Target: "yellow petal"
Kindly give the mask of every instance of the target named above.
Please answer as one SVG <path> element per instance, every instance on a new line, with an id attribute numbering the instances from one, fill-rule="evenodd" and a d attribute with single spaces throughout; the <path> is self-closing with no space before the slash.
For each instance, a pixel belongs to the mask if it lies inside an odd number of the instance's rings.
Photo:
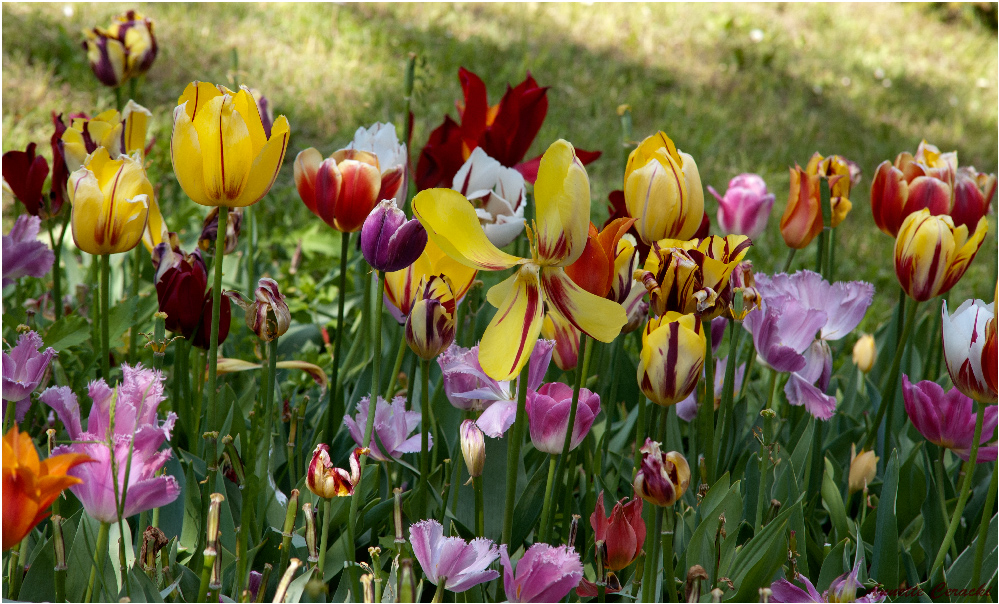
<path id="1" fill-rule="evenodd" d="M 704 209 L 704 195 L 701 181 L 696 163 L 690 155 L 682 152 L 677 152 L 683 161 L 681 165 L 687 191 L 687 201 L 682 226 L 679 232 L 679 239 L 691 239 L 697 231 L 703 219 Z"/>
<path id="2" fill-rule="evenodd" d="M 433 240 L 444 253 L 465 266 L 482 270 L 504 270 L 525 261 L 520 258 L 503 252 L 489 241 L 470 202 L 461 194 L 450 189 L 427 189 L 417 194 L 412 201 L 414 214 L 427 231 L 429 239 Z"/>
<path id="3" fill-rule="evenodd" d="M 197 131 L 188 114 L 188 109 L 194 101 L 192 100 L 176 109 L 170 150 L 173 168 L 178 181 L 187 196 L 196 203 L 206 206 L 214 206 L 219 204 L 208 196 L 205 186 L 203 173 L 204 169 L 203 157 Z"/>
<path id="4" fill-rule="evenodd" d="M 124 153 L 131 155 L 134 151 L 140 151 L 144 158 L 148 123 L 152 116 L 151 112 L 147 109 L 130 99 L 122 114 L 122 119 L 124 126 L 123 136 L 125 144 Z"/>
<path id="5" fill-rule="evenodd" d="M 253 161 L 245 187 L 239 198 L 232 203 L 233 207 L 243 207 L 251 205 L 260 200 L 271 188 L 280 170 L 287 148 L 290 135 L 290 130 L 286 117 L 282 115 L 277 118 L 273 124 L 271 137 Z"/>
<path id="6" fill-rule="evenodd" d="M 658 150 L 646 164 L 631 171 L 625 183 L 624 193 L 626 204 L 630 214 L 636 219 L 635 227 L 642 239 L 649 244 L 664 238 L 675 238 L 679 236 L 686 217 L 688 205 L 688 195 L 686 181 L 679 164 L 663 150 Z"/>
<path id="7" fill-rule="evenodd" d="M 543 304 L 537 265 L 528 264 L 523 266 L 502 284 L 509 294 L 497 311 L 485 331 L 479 346 L 479 362 L 484 372 L 494 379 L 501 381 L 515 378 L 529 360 L 542 326 Z"/>
<path id="8" fill-rule="evenodd" d="M 213 205 L 232 205 L 241 195 L 253 161 L 252 146 L 248 130 L 243 119 L 234 109 L 232 97 L 224 95 L 215 98 L 199 109 L 194 119 L 194 125 L 197 131 L 203 157 L 203 169 L 205 188 L 208 197 L 218 203 Z"/>
<path id="9" fill-rule="evenodd" d="M 80 168 L 71 175 L 68 192 L 72 208 L 72 231 L 75 243 L 78 248 L 88 253 L 97 255 L 103 253 L 94 236 L 101 214 L 104 198 L 98 181 L 94 173 L 85 168 Z"/>
<path id="10" fill-rule="evenodd" d="M 153 248 L 160 243 L 168 239 L 168 229 L 157 202 L 155 196 L 151 196 L 147 199 L 148 207 L 148 212 L 147 227 L 142 238 L 143 243 L 148 251 L 152 252 Z"/>
<path id="11" fill-rule="evenodd" d="M 577 286 L 560 267 L 546 267 L 541 270 L 541 275 L 545 298 L 552 305 L 571 323 L 579 330 L 602 342 L 611 342 L 619 335 L 621 330 L 627 322 L 626 312 L 620 304 L 592 294 Z"/>
<path id="12" fill-rule="evenodd" d="M 194 120 L 198 112 L 209 102 L 213 99 L 223 94 L 215 85 L 208 82 L 202 82 L 196 81 L 189 84 L 177 101 L 178 106 L 184 106 L 184 110 L 188 116 L 190 120 Z"/>
<path id="13" fill-rule="evenodd" d="M 240 85 L 240 91 L 233 93 L 233 102 L 235 111 L 241 115 L 248 130 L 252 146 L 254 158 L 256 157 L 264 147 L 268 140 L 262 124 L 257 105 L 255 100 L 247 87 Z"/>
<path id="14" fill-rule="evenodd" d="M 590 192 L 588 178 L 584 167 L 577 157 L 571 144 L 561 139 L 551 145 L 542 157 L 535 186 L 537 252 L 542 263 L 564 266 L 575 262 L 583 252 L 586 242 L 590 216 Z"/>

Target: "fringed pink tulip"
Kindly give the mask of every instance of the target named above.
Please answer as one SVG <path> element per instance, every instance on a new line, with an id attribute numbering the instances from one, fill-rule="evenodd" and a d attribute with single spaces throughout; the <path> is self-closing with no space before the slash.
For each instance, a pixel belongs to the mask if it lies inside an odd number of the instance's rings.
<path id="1" fill-rule="evenodd" d="M 398 458 L 405 453 L 415 453 L 421 451 L 421 435 L 407 436 L 419 426 L 422 414 L 417 410 L 406 411 L 406 399 L 400 396 L 394 398 L 391 404 L 381 397 L 377 399 L 372 437 L 369 443 L 363 443 L 365 429 L 370 408 L 370 398 L 365 396 L 358 402 L 355 417 L 344 416 L 344 421 L 352 438 L 358 445 L 370 449 L 370 458 L 380 461 L 387 461 Z M 429 443 L 432 447 L 432 435 Z"/>
<path id="2" fill-rule="evenodd" d="M 565 546 L 557 547 L 542 543 L 534 543 L 518 562 L 515 571 L 508 554 L 506 544 L 499 547 L 501 561 L 504 571 L 504 587 L 506 596 L 509 602 L 559 602 L 574 588 L 579 584 L 583 577 L 583 569 L 579 555 L 575 549 Z"/>

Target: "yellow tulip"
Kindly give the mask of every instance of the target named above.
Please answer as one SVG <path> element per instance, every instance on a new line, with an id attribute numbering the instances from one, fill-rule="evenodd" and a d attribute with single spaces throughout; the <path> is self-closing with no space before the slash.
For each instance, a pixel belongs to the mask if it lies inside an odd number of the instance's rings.
<path id="1" fill-rule="evenodd" d="M 953 220 L 950 216 L 933 216 L 927 208 L 909 215 L 901 225 L 895 244 L 895 270 L 902 288 L 909 296 L 918 301 L 925 301 L 950 290 L 961 278 L 982 245 L 988 229 L 988 223 L 985 217 L 980 218 L 973 234 L 969 236 L 969 228 L 964 225 L 955 228 Z"/>
<path id="2" fill-rule="evenodd" d="M 171 143 L 171 160 L 178 180 L 185 193 L 196 203 L 207 206 L 246 207 L 259 201 L 270 189 L 276 178 L 286 151 L 290 132 L 287 119 L 281 115 L 274 121 L 269 138 L 265 133 L 255 100 L 247 88 L 243 87 L 237 92 L 205 82 L 192 82 L 184 91 L 174 112 L 174 122 Z"/>
<path id="3" fill-rule="evenodd" d="M 139 160 L 125 155 L 112 160 L 106 148 L 100 148 L 89 156 L 81 168 L 71 174 L 68 190 L 72 209 L 72 231 L 77 247 L 86 252 L 96 255 L 120 253 L 133 249 L 141 240 L 147 224 L 149 200 L 153 197 L 153 189 Z"/>
<path id="4" fill-rule="evenodd" d="M 668 238 L 686 240 L 692 238 L 697 231 L 703 219 L 704 197 L 698 170 L 695 162 L 691 156 L 677 150 L 673 142 L 664 132 L 646 138 L 629 156 L 624 177 L 624 195 L 629 214 L 636 219 L 635 228 L 646 244 Z"/>
<path id="5" fill-rule="evenodd" d="M 385 273 L 385 297 L 393 314 L 400 323 L 404 323 L 418 297 L 418 287 L 422 279 L 438 275 L 445 275 L 450 282 L 455 299 L 459 304 L 474 282 L 477 271 L 447 256 L 432 240 L 428 241 L 423 253 L 413 264 L 403 270 Z"/>
<path id="6" fill-rule="evenodd" d="M 120 114 L 112 109 L 91 118 L 75 118 L 62 136 L 67 170 L 71 172 L 78 170 L 83 164 L 89 154 L 101 147 L 106 148 L 111 158 L 115 158 L 123 152 L 121 144 L 123 126 Z"/>
<path id="7" fill-rule="evenodd" d="M 848 478 L 848 488 L 850 494 L 866 489 L 876 476 L 877 464 L 880 458 L 872 451 L 862 450 L 860 454 L 857 454 L 855 444 L 851 444 L 851 461 Z"/>
<path id="8" fill-rule="evenodd" d="M 648 322 L 642 335 L 642 348 L 638 366 L 638 383 L 643 393 L 653 402 L 662 406 L 671 406 L 687 398 L 697 385 L 704 365 L 706 340 L 700 320 L 693 315 L 683 315 L 673 312 L 669 312 Z"/>
<path id="9" fill-rule="evenodd" d="M 863 334 L 856 342 L 852 352 L 852 358 L 854 363 L 862 373 L 866 374 L 870 372 L 877 358 L 877 351 L 875 339 L 871 334 Z"/>
<path id="10" fill-rule="evenodd" d="M 448 189 L 426 189 L 413 199 L 414 213 L 426 229 L 429 237 L 443 252 L 463 265 L 480 270 L 495 271 L 518 267 L 516 273 L 490 290 L 486 299 L 499 310 L 486 329 L 479 346 L 479 363 L 488 376 L 500 381 L 514 378 L 529 360 L 541 329 L 546 301 L 577 328 L 599 341 L 610 342 L 619 334 L 627 319 L 622 305 L 589 293 L 576 285 L 562 269 L 581 257 L 586 245 L 590 213 L 590 197 L 588 177 L 571 144 L 561 139 L 552 144 L 542 158 L 535 187 L 536 217 L 533 230 L 529 229 L 532 256 L 528 259 L 506 254 L 489 241 L 471 203 L 458 192 Z"/>

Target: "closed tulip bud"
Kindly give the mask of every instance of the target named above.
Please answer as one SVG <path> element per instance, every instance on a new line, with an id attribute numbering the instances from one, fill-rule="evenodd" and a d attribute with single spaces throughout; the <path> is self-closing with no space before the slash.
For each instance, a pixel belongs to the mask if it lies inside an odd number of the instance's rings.
<path id="1" fill-rule="evenodd" d="M 408 345 L 416 355 L 425 360 L 431 360 L 448 348 L 455 339 L 455 316 L 456 302 L 448 280 L 442 275 L 423 279 L 418 289 L 418 297 L 406 321 L 405 336 Z"/>
<path id="2" fill-rule="evenodd" d="M 360 127 L 355 133 L 354 138 L 347 148 L 373 153 L 377 158 L 377 162 L 380 173 L 380 183 L 376 199 L 393 199 L 400 204 L 405 202 L 408 181 L 407 176 L 408 154 L 406 143 L 400 143 L 394 125 L 390 123 L 375 123 L 369 128 Z"/>
<path id="3" fill-rule="evenodd" d="M 203 350 L 208 350 L 211 345 L 210 339 L 212 324 L 213 300 L 213 292 L 210 288 L 204 295 L 201 307 L 201 322 L 190 340 L 192 345 Z M 218 343 L 220 347 L 228 336 L 231 322 L 231 309 L 230 292 L 223 290 L 220 300 L 220 315 L 218 337 Z"/>
<path id="4" fill-rule="evenodd" d="M 874 479 L 876 475 L 877 465 L 879 459 L 873 451 L 862 450 L 859 456 L 856 452 L 856 447 L 854 443 L 851 446 L 851 461 L 848 480 L 849 484 L 849 492 L 852 493 L 864 490 Z"/>
<path id="5" fill-rule="evenodd" d="M 359 456 L 368 454 L 368 449 L 355 448 L 349 459 L 350 472 L 343 469 L 334 467 L 329 456 L 329 446 L 321 443 L 315 448 L 306 479 L 307 486 L 312 493 L 323 499 L 330 499 L 337 497 L 351 496 L 361 477 Z"/>
<path id="6" fill-rule="evenodd" d="M 821 182 L 820 176 L 816 174 L 809 174 L 798 165 L 790 171 L 790 192 L 785 210 L 780 222 L 780 230 L 785 243 L 790 247 L 796 249 L 803 249 L 822 231 L 823 225 L 820 190 Z"/>
<path id="7" fill-rule="evenodd" d="M 273 124 L 270 136 L 266 135 L 255 99 L 245 86 L 237 92 L 222 86 L 196 81 L 188 85 L 175 107 L 171 149 L 171 159 L 177 179 L 187 196 L 199 205 L 212 206 L 245 207 L 256 203 L 269 191 L 275 180 L 284 158 L 290 132 L 287 119 L 280 115 Z"/>
<path id="8" fill-rule="evenodd" d="M 287 332 L 291 321 L 291 315 L 284 297 L 279 290 L 277 282 L 269 278 L 261 278 L 256 289 L 254 302 L 244 307 L 247 327 L 256 334 L 264 341 L 270 342 Z"/>
<path id="9" fill-rule="evenodd" d="M 754 239 L 764 231 L 775 200 L 775 195 L 768 192 L 765 181 L 759 175 L 747 173 L 741 174 L 730 180 L 727 191 L 722 198 L 713 187 L 709 186 L 708 190 L 718 201 L 719 206 L 717 214 L 718 225 L 725 234 L 745 235 Z"/>
<path id="10" fill-rule="evenodd" d="M 971 236 L 967 226 L 955 227 L 950 216 L 933 216 L 927 208 L 908 216 L 900 228 L 895 246 L 895 266 L 896 274 L 903 289 L 909 296 L 918 301 L 925 301 L 948 291 L 960 280 L 981 246 L 988 229 L 987 219 L 983 216 Z"/>
<path id="11" fill-rule="evenodd" d="M 688 240 L 698 231 L 703 219 L 703 192 L 697 167 L 692 157 L 677 150 L 672 140 L 663 131 L 647 138 L 629 155 L 624 178 L 624 197 L 630 215 L 636 219 L 635 226 L 642 240 L 649 245 L 664 238 Z"/>
<path id="12" fill-rule="evenodd" d="M 2 170 L 5 189 L 9 187 L 11 194 L 22 202 L 28 213 L 34 216 L 39 216 L 45 203 L 42 190 L 49 173 L 49 165 L 44 156 L 36 154 L 36 143 L 29 143 L 24 151 L 13 150 L 3 154 L 2 163 Z"/>
<path id="13" fill-rule="evenodd" d="M 330 226 L 341 232 L 349 233 L 359 231 L 378 200 L 381 183 L 379 161 L 375 153 L 353 149 L 338 150 L 325 160 L 316 148 L 308 148 L 297 155 L 294 166 L 294 177 L 299 195 L 308 208 Z"/>
<path id="14" fill-rule="evenodd" d="M 484 434 L 478 427 L 473 420 L 464 420 L 460 427 L 460 443 L 463 456 L 468 472 L 471 477 L 477 477 L 481 476 L 484 468 L 485 458 L 485 451 Z"/>
<path id="15" fill-rule="evenodd" d="M 642 457 L 634 486 L 636 494 L 646 501 L 658 506 L 671 506 L 684 495 L 689 485 L 691 475 L 689 466 L 684 456 L 675 450 L 663 455 L 659 443 L 648 438 L 640 450 Z"/>
<path id="16" fill-rule="evenodd" d="M 954 196 L 953 207 L 950 213 L 956 226 L 966 225 L 970 229 L 975 228 L 979 220 L 988 213 L 991 201 L 996 189 L 997 181 L 995 174 L 978 173 L 973 167 L 962 167 L 957 170 L 954 188 Z"/>
<path id="17" fill-rule="evenodd" d="M 406 216 L 396 205 L 394 201 L 383 201 L 365 218 L 361 233 L 361 250 L 368 263 L 378 271 L 390 272 L 400 270 L 412 264 L 422 254 L 427 242 L 427 233 L 422 224 L 416 219 L 406 220 Z"/>
<path id="18" fill-rule="evenodd" d="M 946 300 L 942 308 L 942 335 L 944 356 L 951 379 L 955 387 L 968 397 L 987 404 L 995 404 L 997 400 L 996 379 L 996 323 L 994 305 L 988 304 L 981 300 L 966 300 L 952 315 L 948 313 Z"/>
<path id="19" fill-rule="evenodd" d="M 172 234 L 170 241 L 159 244 L 153 249 L 152 260 L 155 270 L 154 278 L 159 310 L 167 315 L 165 325 L 167 330 L 181 334 L 186 338 L 190 338 L 201 323 L 202 308 L 207 284 L 207 269 L 199 251 L 189 254 L 184 253 L 177 244 L 176 235 Z"/>
<path id="20" fill-rule="evenodd" d="M 100 148 L 87 158 L 85 165 L 71 175 L 69 195 L 73 207 L 72 218 L 72 231 L 77 247 L 86 252 L 96 255 L 122 253 L 133 249 L 141 240 L 146 227 L 149 210 L 149 201 L 153 196 L 152 187 L 140 162 L 127 156 L 112 159 L 106 149 Z"/>
<path id="21" fill-rule="evenodd" d="M 861 372 L 865 374 L 869 373 L 877 359 L 877 353 L 876 342 L 874 338 L 871 334 L 863 334 L 857 341 L 853 349 L 852 357 L 854 363 Z"/>
<path id="22" fill-rule="evenodd" d="M 605 552 L 604 565 L 607 570 L 616 571 L 623 569 L 632 563 L 640 554 L 646 537 L 646 527 L 642 517 L 642 499 L 636 498 L 629 502 L 625 498 L 615 503 L 609 518 L 605 510 L 602 490 L 598 496 L 595 509 L 590 518 L 590 524 L 594 531 L 594 539 L 604 542 Z"/>
<path id="23" fill-rule="evenodd" d="M 662 406 L 674 405 L 687 398 L 696 386 L 703 368 L 706 342 L 701 321 L 695 316 L 669 312 L 660 317 L 649 320 L 642 335 L 642 349 L 638 365 L 638 382 L 643 393 L 653 402 Z"/>
<path id="24" fill-rule="evenodd" d="M 154 62 L 158 52 L 157 42 L 153 32 L 153 22 L 133 9 L 123 14 L 116 16 L 107 28 L 95 28 L 87 32 L 83 46 L 87 51 L 88 60 L 95 75 L 104 85 L 111 87 L 119 86 L 129 79 L 147 72 Z"/>
<path id="25" fill-rule="evenodd" d="M 203 222 L 203 229 L 198 241 L 199 248 L 204 252 L 210 254 L 215 254 L 215 246 L 218 234 L 218 222 L 219 210 L 215 206 L 209 212 Z M 237 247 L 242 225 L 243 215 L 242 208 L 235 208 L 228 212 L 223 255 L 233 254 Z"/>

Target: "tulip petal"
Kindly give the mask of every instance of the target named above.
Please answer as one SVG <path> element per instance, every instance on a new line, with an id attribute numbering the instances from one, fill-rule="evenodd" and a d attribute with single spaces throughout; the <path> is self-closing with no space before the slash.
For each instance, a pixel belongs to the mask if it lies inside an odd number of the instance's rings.
<path id="1" fill-rule="evenodd" d="M 262 121 L 259 114 L 258 105 L 246 86 L 240 86 L 240 91 L 232 93 L 234 109 L 243 119 L 248 131 L 252 146 L 254 158 L 258 155 L 268 141 L 268 137 L 264 130 Z M 271 138 L 274 137 L 273 125 Z"/>
<path id="2" fill-rule="evenodd" d="M 208 195 L 205 187 L 203 155 L 197 131 L 188 113 L 188 108 L 182 105 L 176 109 L 170 148 L 171 160 L 178 181 L 187 196 L 196 203 L 207 206 L 215 205 Z"/>
<path id="3" fill-rule="evenodd" d="M 507 295 L 487 327 L 479 346 L 479 363 L 485 373 L 494 379 L 502 381 L 515 378 L 529 360 L 540 333 L 543 315 L 543 301 L 538 268 L 528 263 L 500 285 L 506 289 Z"/>
<path id="4" fill-rule="evenodd" d="M 561 268 L 546 267 L 541 270 L 541 277 L 546 299 L 571 323 L 579 330 L 602 342 L 611 342 L 617 337 L 627 321 L 626 313 L 620 304 L 591 294 L 578 286 L 569 278 Z"/>
<path id="5" fill-rule="evenodd" d="M 471 204 L 461 194 L 449 189 L 426 189 L 415 196 L 412 204 L 415 217 L 423 224 L 429 237 L 450 257 L 467 266 L 482 270 L 502 270 L 520 264 L 523 260 L 500 250 L 488 240 Z"/>
<path id="6" fill-rule="evenodd" d="M 590 212 L 590 193 L 588 177 L 571 144 L 561 139 L 551 145 L 542 158 L 535 187 L 537 249 L 539 258 L 545 262 L 563 266 L 573 263 L 582 254 L 586 244 Z"/>
<path id="7" fill-rule="evenodd" d="M 242 192 L 238 198 L 232 202 L 232 207 L 244 207 L 252 205 L 261 199 L 270 189 L 273 185 L 281 168 L 288 144 L 290 130 L 287 119 L 282 115 L 277 118 L 272 127 L 270 138 L 255 157 L 249 170 L 249 174 Z"/>
<path id="8" fill-rule="evenodd" d="M 197 130 L 203 158 L 203 170 L 206 195 L 215 202 L 211 205 L 232 205 L 241 197 L 253 159 L 252 146 L 248 129 L 242 117 L 235 111 L 232 96 L 222 95 L 213 99 L 200 109 L 194 119 L 194 125 Z"/>

